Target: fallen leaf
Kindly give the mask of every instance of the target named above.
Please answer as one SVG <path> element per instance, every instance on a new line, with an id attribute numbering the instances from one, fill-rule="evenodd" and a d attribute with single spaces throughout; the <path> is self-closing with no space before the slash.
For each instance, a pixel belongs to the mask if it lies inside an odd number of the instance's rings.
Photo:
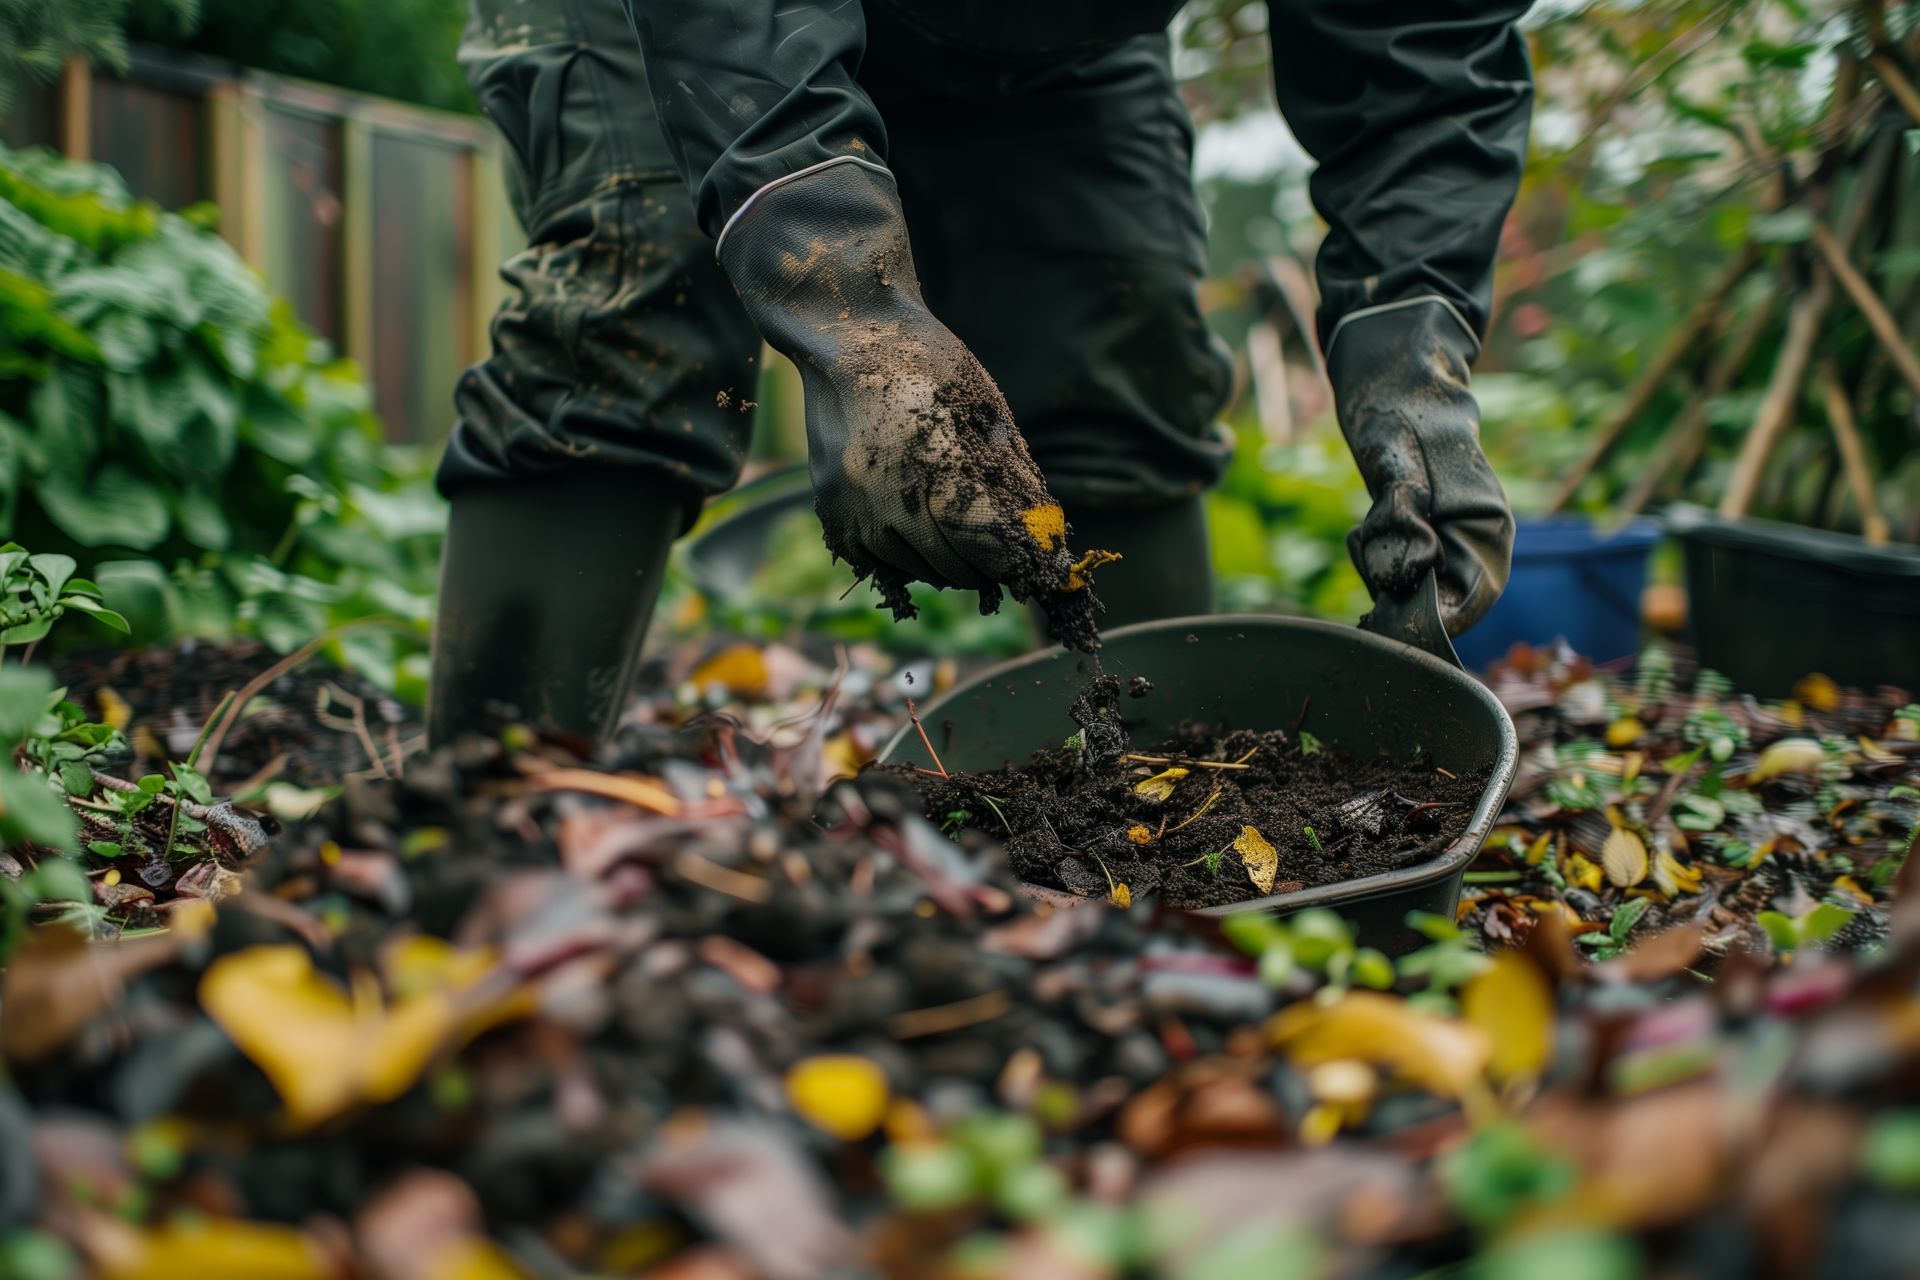
<path id="1" fill-rule="evenodd" d="M 388 1101 L 407 1091 L 439 1052 L 492 1026 L 532 1011 L 532 997 L 520 988 L 482 994 L 483 980 L 494 968 L 486 952 L 478 958 L 437 939 L 415 938 L 389 951 L 388 965 L 394 986 L 414 992 L 387 1007 L 371 974 L 358 974 L 351 995 L 314 970 L 309 954 L 299 946 L 257 946 L 223 956 L 210 963 L 198 987 L 201 1005 L 228 1036 L 273 1082 L 295 1127 L 310 1127 L 360 1103 Z"/>
<path id="2" fill-rule="evenodd" d="M 169 934 L 92 945 L 84 933 L 64 926 L 52 925 L 30 931 L 6 967 L 0 986 L 0 1054 L 17 1064 L 35 1061 L 63 1046 L 92 1018 L 118 1000 L 125 980 L 170 962 L 188 939 Z"/>
<path id="3" fill-rule="evenodd" d="M 324 1280 L 336 1274 L 321 1249 L 305 1234 L 291 1227 L 221 1218 L 198 1218 L 175 1222 L 148 1232 L 130 1228 L 101 1233 L 97 1238 L 106 1245 L 97 1261 L 97 1271 L 102 1280 L 173 1280 L 187 1275 L 199 1280 Z"/>
<path id="4" fill-rule="evenodd" d="M 1564 875 L 1569 884 L 1596 893 L 1600 890 L 1603 877 L 1602 869 L 1581 854 L 1570 855 Z"/>
<path id="5" fill-rule="evenodd" d="M 1251 882 L 1264 893 L 1272 893 L 1278 865 L 1278 851 L 1254 826 L 1244 826 L 1241 834 L 1231 846 L 1240 856 Z"/>
<path id="6" fill-rule="evenodd" d="M 1794 685 L 1793 691 L 1796 700 L 1817 711 L 1828 712 L 1836 710 L 1842 703 L 1842 692 L 1834 680 L 1823 674 L 1815 673 L 1804 678 Z"/>
<path id="7" fill-rule="evenodd" d="M 1164 802 L 1171 795 L 1177 782 L 1188 776 L 1190 770 L 1180 767 L 1171 767 L 1135 784 L 1134 789 L 1135 793 L 1154 803 Z"/>
<path id="8" fill-rule="evenodd" d="M 873 1061 L 855 1054 L 817 1055 L 797 1063 L 786 1075 L 786 1094 L 795 1111 L 817 1128 L 845 1142 L 857 1142 L 871 1135 L 886 1116 L 891 1093 L 885 1074 Z"/>
<path id="9" fill-rule="evenodd" d="M 1510 950 L 1497 951 L 1490 966 L 1467 982 L 1460 995 L 1462 1013 L 1467 1021 L 1484 1033 L 1493 1048 L 1487 1069 L 1497 1080 L 1539 1076 L 1552 1056 L 1555 1007 L 1550 985 L 1535 962 L 1522 952 Z"/>
<path id="10" fill-rule="evenodd" d="M 1610 723 L 1605 732 L 1605 742 L 1609 747 L 1618 748 L 1630 745 L 1645 736 L 1646 731 L 1644 725 L 1635 718 L 1627 717 Z"/>
<path id="11" fill-rule="evenodd" d="M 1646 877 L 1649 867 L 1648 854 L 1644 843 L 1638 835 L 1623 827 L 1614 827 L 1602 845 L 1601 860 L 1608 881 L 1617 887 L 1625 888 L 1638 884 Z"/>
<path id="12" fill-rule="evenodd" d="M 1110 901 L 1115 905 L 1122 908 L 1131 908 L 1131 895 L 1129 886 L 1122 882 L 1116 884 L 1110 892 Z"/>
<path id="13" fill-rule="evenodd" d="M 1699 868 L 1683 864 L 1669 852 L 1662 850 L 1654 860 L 1653 874 L 1656 883 L 1670 899 L 1700 892 L 1703 873 Z"/>
<path id="14" fill-rule="evenodd" d="M 768 691 L 769 675 L 761 647 L 747 642 L 740 642 L 721 650 L 695 668 L 688 678 L 689 682 L 702 691 L 712 686 L 718 686 L 727 692 L 743 698 L 763 698 Z"/>
<path id="15" fill-rule="evenodd" d="M 1764 781 L 1790 773 L 1805 774 L 1817 773 L 1825 758 L 1824 750 L 1819 742 L 1806 738 L 1783 738 L 1771 744 L 1763 751 L 1746 776 L 1749 783 Z"/>
<path id="16" fill-rule="evenodd" d="M 1368 991 L 1349 991 L 1330 1005 L 1304 1000 L 1278 1012 L 1268 1023 L 1269 1040 L 1303 1068 L 1341 1059 L 1356 1059 L 1389 1069 L 1395 1076 L 1442 1096 L 1458 1098 L 1477 1091 L 1494 1049 L 1484 1032 L 1472 1024 L 1409 1007 L 1401 998 Z"/>

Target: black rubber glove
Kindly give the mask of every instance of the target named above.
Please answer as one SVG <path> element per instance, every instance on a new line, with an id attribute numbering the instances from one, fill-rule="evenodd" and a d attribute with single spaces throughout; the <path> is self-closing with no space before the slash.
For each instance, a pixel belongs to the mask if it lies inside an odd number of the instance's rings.
<path id="1" fill-rule="evenodd" d="M 965 345 L 930 313 L 922 298 L 892 177 L 863 163 L 842 161 L 763 187 L 722 232 L 718 254 L 746 307 L 772 346 L 794 360 L 802 373 L 814 498 L 830 551 L 876 583 L 897 619 L 915 614 L 905 586 L 912 580 L 977 590 L 983 614 L 998 609 L 1002 584 L 1019 600 L 1036 600 L 1048 612 L 1057 639 L 1075 649 L 1096 647 L 1094 596 L 1069 551 L 1062 508 L 1051 497 L 999 389 Z"/>
<path id="2" fill-rule="evenodd" d="M 1341 323 L 1329 344 L 1328 367 L 1341 426 L 1373 502 L 1365 520 L 1349 534 L 1349 553 L 1373 597 L 1407 595 L 1430 568 L 1437 570 L 1443 619 L 1449 633 L 1456 636 L 1477 621 L 1502 593 L 1510 570 L 1514 524 L 1503 490 L 1480 446 L 1478 406 L 1469 388 L 1469 366 L 1478 344 L 1453 309 L 1436 299 L 1358 312 Z"/>

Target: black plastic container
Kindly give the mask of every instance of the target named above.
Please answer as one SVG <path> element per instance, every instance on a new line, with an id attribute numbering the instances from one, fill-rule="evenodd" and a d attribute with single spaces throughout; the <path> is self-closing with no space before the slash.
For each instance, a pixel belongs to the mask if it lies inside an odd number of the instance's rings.
<path id="1" fill-rule="evenodd" d="M 1887 684 L 1920 691 L 1920 548 L 1904 545 L 1873 548 L 1859 537 L 1759 519 L 1725 520 L 1702 508 L 1683 506 L 1668 511 L 1667 525 L 1681 540 L 1685 562 L 1691 636 L 1701 663 L 1727 675 L 1741 691 L 1761 696 L 1785 696 L 1807 674 L 1822 673 L 1840 684 L 1870 689 Z"/>
<path id="2" fill-rule="evenodd" d="M 1253 615 L 1229 615 L 1135 624 L 1105 634 L 1104 669 L 1123 678 L 1145 675 L 1154 685 L 1147 697 L 1122 702 L 1136 743 L 1168 737 L 1183 719 L 1257 730 L 1302 727 L 1358 756 L 1380 752 L 1403 761 L 1425 750 L 1436 764 L 1456 772 L 1489 769 L 1491 777 L 1463 834 L 1432 860 L 1410 868 L 1204 910 L 1210 917 L 1263 908 L 1286 914 L 1317 905 L 1335 909 L 1354 923 L 1364 943 L 1400 955 L 1426 941 L 1403 923 L 1409 910 L 1422 910 L 1453 918 L 1463 875 L 1497 818 L 1517 766 L 1517 738 L 1509 715 L 1486 687 L 1448 662 L 1405 643 L 1325 621 Z M 1087 658 L 1054 648 L 995 667 L 921 709 L 922 721 L 948 769 L 985 771 L 1018 762 L 1075 731 L 1066 709 L 1084 683 Z M 928 765 L 925 748 L 909 726 L 888 743 L 880 759 Z"/>

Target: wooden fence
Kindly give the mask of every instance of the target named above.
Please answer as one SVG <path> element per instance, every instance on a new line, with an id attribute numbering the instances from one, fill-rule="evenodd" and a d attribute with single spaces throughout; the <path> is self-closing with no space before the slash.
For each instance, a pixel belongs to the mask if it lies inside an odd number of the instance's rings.
<path id="1" fill-rule="evenodd" d="M 361 364 L 391 439 L 416 442 L 440 440 L 450 422 L 453 381 L 486 349 L 486 325 L 500 295 L 499 264 L 525 244 L 505 196 L 499 140 L 484 121 L 181 56 L 139 50 L 125 76 L 100 73 L 75 62 L 57 83 L 39 91 L 24 87 L 0 129 L 0 139 L 13 146 L 47 145 L 69 156 L 113 165 L 135 193 L 172 208 L 208 199 L 221 207 L 223 234 L 276 291 L 288 297 L 303 321 Z"/>

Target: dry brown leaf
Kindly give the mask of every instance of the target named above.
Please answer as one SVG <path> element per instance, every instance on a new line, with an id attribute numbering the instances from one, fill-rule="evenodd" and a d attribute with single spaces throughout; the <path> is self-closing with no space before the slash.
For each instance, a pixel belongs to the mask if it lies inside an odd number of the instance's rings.
<path id="1" fill-rule="evenodd" d="M 171 961 L 186 938 L 170 934 L 93 945 L 84 933 L 64 926 L 49 926 L 33 930 L 19 947 L 5 971 L 0 990 L 0 1006 L 6 1011 L 0 1019 L 0 1054 L 10 1061 L 25 1063 L 37 1060 L 66 1044 L 92 1018 L 118 1000 L 125 980 Z"/>
<path id="2" fill-rule="evenodd" d="M 1278 851 L 1254 826 L 1244 826 L 1241 834 L 1231 846 L 1239 855 L 1252 883 L 1264 893 L 1272 893 L 1278 866 Z"/>
<path id="3" fill-rule="evenodd" d="M 1497 1080 L 1538 1077 L 1551 1059 L 1555 1021 L 1555 1006 L 1550 984 L 1534 961 L 1524 953 L 1510 949 L 1496 952 L 1491 965 L 1467 983 L 1460 994 L 1462 1014 L 1485 1035 L 1493 1048 L 1488 1069 Z"/>
<path id="4" fill-rule="evenodd" d="M 1644 843 L 1637 834 L 1623 827 L 1613 827 L 1602 847 L 1601 857 L 1607 880 L 1617 887 L 1624 888 L 1639 884 L 1646 877 L 1649 867 L 1648 854 Z"/>

